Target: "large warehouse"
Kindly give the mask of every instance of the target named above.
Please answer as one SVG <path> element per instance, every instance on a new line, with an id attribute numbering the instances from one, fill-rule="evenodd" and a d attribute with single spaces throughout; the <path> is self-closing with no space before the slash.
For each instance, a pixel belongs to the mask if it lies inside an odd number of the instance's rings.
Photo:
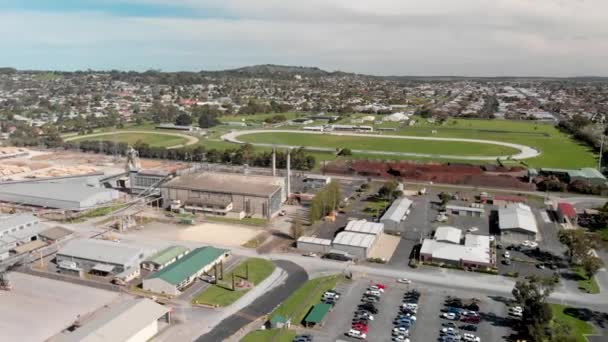
<path id="1" fill-rule="evenodd" d="M 72 183 L 23 182 L 19 183 L 4 184 L 0 185 L 0 202 L 8 202 L 39 207 L 72 210 L 76 211 L 85 210 L 100 205 L 109 203 L 119 198 L 119 194 L 117 190 L 91 187 L 85 184 L 76 182 Z"/>
<path id="2" fill-rule="evenodd" d="M 157 271 L 162 269 L 170 265 L 186 255 L 190 252 L 190 249 L 182 246 L 171 246 L 167 248 L 150 257 L 141 263 L 141 267 L 146 270 Z"/>
<path id="3" fill-rule="evenodd" d="M 111 307 L 101 309 L 100 312 L 94 313 L 92 319 L 72 332 L 67 332 L 51 340 L 55 342 L 105 342 L 109 341 L 122 342 L 145 342 L 150 340 L 164 328 L 170 324 L 170 316 L 171 308 L 159 304 L 147 298 L 140 299 L 131 299 Z"/>
<path id="4" fill-rule="evenodd" d="M 47 227 L 41 224 L 38 218 L 30 214 L 17 214 L 15 215 L 0 217 L 0 251 L 2 251 L 0 259 L 4 259 L 8 257 L 8 251 L 37 240 L 40 232 Z"/>
<path id="5" fill-rule="evenodd" d="M 139 270 L 140 264 L 147 256 L 151 255 L 154 251 L 131 245 L 104 240 L 96 239 L 78 239 L 67 242 L 57 253 L 56 260 L 59 265 L 75 262 L 77 267 L 88 272 L 91 270 L 103 273 L 112 273 L 117 274 L 129 269 L 135 269 Z"/>
<path id="6" fill-rule="evenodd" d="M 383 224 L 386 231 L 400 232 L 404 229 L 401 229 L 403 219 L 409 214 L 410 209 L 412 205 L 412 201 L 405 197 L 403 197 L 394 201 L 390 207 L 380 219 L 379 222 Z"/>
<path id="7" fill-rule="evenodd" d="M 225 216 L 236 218 L 242 218 L 246 216 L 261 218 L 272 218 L 280 212 L 281 204 L 286 200 L 285 189 L 285 179 L 280 177 L 250 175 L 231 173 L 204 172 L 180 176 L 162 185 L 161 190 L 164 206 L 169 207 L 173 201 L 178 201 L 187 211 L 196 211 L 212 215 Z"/>
<path id="8" fill-rule="evenodd" d="M 498 210 L 498 223 L 501 234 L 501 240 L 512 243 L 517 243 L 526 240 L 535 240 L 538 232 L 538 228 L 537 223 L 531 208 L 529 206 L 522 204 L 514 204 Z"/>
<path id="9" fill-rule="evenodd" d="M 377 239 L 377 236 L 373 234 L 366 234 L 344 231 L 337 234 L 333 241 L 333 248 L 340 251 L 345 252 L 357 259 L 367 259 L 369 253 Z"/>
<path id="10" fill-rule="evenodd" d="M 143 281 L 143 289 L 147 291 L 175 296 L 179 295 L 182 289 L 192 283 L 198 277 L 205 273 L 211 271 L 214 266 L 222 262 L 230 256 L 230 251 L 213 247 L 203 247 L 194 250 L 170 265 L 155 273 L 149 275 Z"/>

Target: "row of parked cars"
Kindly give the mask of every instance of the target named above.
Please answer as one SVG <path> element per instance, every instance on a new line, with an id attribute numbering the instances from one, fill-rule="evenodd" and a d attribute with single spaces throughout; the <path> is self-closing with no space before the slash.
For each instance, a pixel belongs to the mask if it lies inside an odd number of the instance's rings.
<path id="1" fill-rule="evenodd" d="M 379 312 L 375 304 L 379 302 L 386 287 L 384 284 L 375 284 L 368 287 L 362 297 L 361 302 L 354 313 L 351 328 L 346 334 L 347 336 L 359 339 L 367 339 L 369 331 L 369 322 L 374 320 L 374 316 Z"/>
<path id="2" fill-rule="evenodd" d="M 420 294 L 417 290 L 410 290 L 406 292 L 399 306 L 399 310 L 393 322 L 392 341 L 401 342 L 409 342 L 410 331 L 418 320 L 416 316 L 418 309 Z"/>
<path id="3" fill-rule="evenodd" d="M 474 334 L 478 329 L 477 324 L 481 323 L 481 317 L 478 312 L 479 308 L 475 302 L 465 306 L 459 298 L 449 297 L 445 301 L 441 316 L 444 320 L 439 331 L 439 341 L 444 342 L 464 341 L 467 342 L 481 342 L 481 338 Z"/>

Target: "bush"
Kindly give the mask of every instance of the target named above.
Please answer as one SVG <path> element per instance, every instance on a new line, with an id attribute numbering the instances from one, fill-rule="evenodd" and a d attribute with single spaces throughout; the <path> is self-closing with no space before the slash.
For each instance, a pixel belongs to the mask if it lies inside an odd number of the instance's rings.
<path id="1" fill-rule="evenodd" d="M 519 272 L 508 272 L 504 274 L 504 276 L 509 277 L 518 278 L 519 276 Z"/>
<path id="2" fill-rule="evenodd" d="M 386 262 L 386 260 L 382 258 L 368 258 L 367 261 L 370 262 L 382 264 L 385 264 Z"/>

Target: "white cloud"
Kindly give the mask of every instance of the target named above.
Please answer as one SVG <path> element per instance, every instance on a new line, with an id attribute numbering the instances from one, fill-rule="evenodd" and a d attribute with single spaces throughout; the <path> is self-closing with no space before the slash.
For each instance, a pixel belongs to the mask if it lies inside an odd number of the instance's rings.
<path id="1" fill-rule="evenodd" d="M 604 17 L 608 10 L 608 0 L 458 0 L 333 0 L 226 0 L 222 1 L 192 0 L 131 0 L 143 3 L 168 4 L 187 7 L 202 18 L 152 18 L 114 17 L 107 14 L 91 13 L 54 14 L 42 13 L 0 13 L 0 33 L 9 52 L 0 56 L 0 65 L 40 67 L 48 66 L 80 68 L 87 67 L 189 69 L 224 68 L 260 63 L 294 64 L 375 74 L 426 75 L 450 74 L 455 75 L 608 75 L 608 28 Z M 22 49 L 29 58 L 20 58 L 16 49 Z M 46 57 L 36 62 L 35 54 Z M 218 12 L 223 14 L 215 18 L 213 14 Z"/>

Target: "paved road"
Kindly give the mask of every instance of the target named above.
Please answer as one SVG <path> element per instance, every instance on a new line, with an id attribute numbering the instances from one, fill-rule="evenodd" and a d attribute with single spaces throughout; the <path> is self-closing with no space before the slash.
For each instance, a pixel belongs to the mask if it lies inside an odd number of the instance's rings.
<path id="1" fill-rule="evenodd" d="M 405 139 L 410 140 L 442 141 L 451 142 L 460 142 L 479 143 L 496 145 L 513 148 L 519 150 L 518 154 L 503 156 L 467 156 L 400 152 L 395 152 L 371 150 L 362 150 L 352 149 L 353 152 L 358 153 L 384 155 L 391 155 L 409 157 L 437 158 L 442 159 L 479 160 L 491 160 L 511 158 L 521 160 L 536 157 L 540 155 L 540 151 L 528 146 L 518 144 L 496 141 L 476 139 L 454 138 L 428 137 L 396 135 L 386 135 L 355 133 L 316 132 L 296 130 L 241 130 L 224 134 L 221 138 L 226 141 L 241 144 L 246 143 L 238 139 L 239 136 L 248 134 L 271 133 L 290 133 L 299 134 L 347 136 L 381 138 Z M 250 143 L 255 146 L 286 148 L 298 148 L 301 146 L 296 146 L 264 143 Z M 317 147 L 305 146 L 307 150 L 326 152 L 335 152 L 335 148 Z"/>
<path id="2" fill-rule="evenodd" d="M 64 142 L 65 141 L 81 140 L 85 138 L 92 138 L 102 136 L 117 134 L 126 134 L 130 133 L 145 134 L 151 134 L 160 135 L 173 136 L 183 138 L 187 140 L 186 144 L 167 147 L 168 149 L 172 149 L 195 144 L 199 141 L 197 138 L 189 135 L 178 133 L 169 132 L 147 131 L 130 130 L 130 131 L 103 132 L 84 135 L 79 135 L 67 137 L 64 138 Z"/>
<path id="3" fill-rule="evenodd" d="M 196 339 L 197 342 L 208 342 L 222 341 L 233 335 L 239 330 L 259 317 L 269 313 L 277 306 L 286 299 L 303 283 L 308 280 L 308 276 L 305 270 L 301 267 L 292 262 L 284 260 L 278 260 L 274 263 L 288 273 L 285 283 L 258 298 L 248 306 L 224 320 L 213 328 L 210 332 L 203 335 Z"/>

